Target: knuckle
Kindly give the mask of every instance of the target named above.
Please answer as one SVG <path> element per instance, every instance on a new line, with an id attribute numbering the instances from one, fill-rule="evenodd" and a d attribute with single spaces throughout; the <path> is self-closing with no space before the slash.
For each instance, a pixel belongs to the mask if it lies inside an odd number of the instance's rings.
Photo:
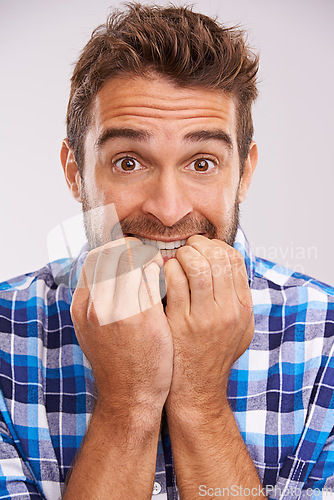
<path id="1" fill-rule="evenodd" d="M 201 328 L 206 331 L 211 333 L 216 326 L 216 322 L 213 318 L 213 316 L 206 315 L 206 316 L 200 319 Z"/>
<path id="2" fill-rule="evenodd" d="M 117 278 L 124 275 L 129 273 L 135 269 L 142 267 L 143 264 L 140 261 L 138 254 L 128 250 L 127 250 L 123 252 L 122 253 L 119 258 L 117 272 Z"/>
<path id="3" fill-rule="evenodd" d="M 84 272 L 86 276 L 91 276 L 94 272 L 98 256 L 97 254 L 92 255 L 90 252 L 86 257 L 83 265 L 82 272 Z"/>
<path id="4" fill-rule="evenodd" d="M 217 245 L 212 250 L 212 259 L 220 261 L 227 261 L 229 256 L 228 257 L 228 252 L 224 247 Z"/>
<path id="5" fill-rule="evenodd" d="M 130 252 L 129 250 L 124 250 L 120 255 L 119 260 L 119 264 L 126 266 L 124 267 L 130 266 L 130 264 L 134 265 L 135 263 L 135 256 L 134 252 Z"/>
<path id="6" fill-rule="evenodd" d="M 83 304 L 82 301 L 78 300 L 77 296 L 78 294 L 76 291 L 70 307 L 70 312 L 71 318 L 75 320 L 77 322 L 81 322 L 85 317 L 85 309 Z"/>
<path id="7" fill-rule="evenodd" d="M 195 235 L 190 236 L 187 241 L 188 244 L 202 243 L 202 242 L 207 239 L 204 236 L 195 234 Z"/>
<path id="8" fill-rule="evenodd" d="M 94 266 L 97 259 L 97 256 L 96 249 L 88 253 L 85 259 L 84 263 L 84 267 L 91 267 L 93 264 Z"/>
<path id="9" fill-rule="evenodd" d="M 208 256 L 211 258 L 209 259 L 217 260 L 222 259 L 226 259 L 227 255 L 227 254 L 226 250 L 222 247 L 218 245 L 214 245 L 210 250 L 210 252 Z"/>
<path id="10" fill-rule="evenodd" d="M 221 332 L 222 319 L 220 311 L 213 305 L 207 309 L 205 314 L 201 314 L 199 311 L 195 313 L 192 322 L 193 328 L 197 329 L 199 328 L 203 331 L 208 332 L 210 335 L 217 331 Z"/>
<path id="11" fill-rule="evenodd" d="M 245 312 L 249 314 L 251 314 L 253 311 L 253 302 L 251 293 L 249 289 L 248 288 L 248 293 L 244 293 L 246 294 L 242 297 L 242 301 L 240 301 L 241 305 L 242 305 Z"/>
<path id="12" fill-rule="evenodd" d="M 211 272 L 211 269 L 210 264 L 206 258 L 201 256 L 195 255 L 190 255 L 187 262 L 190 271 L 195 275 L 199 277 L 202 276 L 209 276 Z"/>
<path id="13" fill-rule="evenodd" d="M 185 276 L 178 274 L 178 275 L 171 273 L 170 277 L 169 278 L 169 284 L 174 288 L 178 288 L 182 289 L 186 286 L 188 286 L 188 281 Z"/>
<path id="14" fill-rule="evenodd" d="M 115 253 L 115 252 L 113 248 L 103 247 L 99 249 L 98 256 L 100 258 L 112 258 Z M 125 246 L 124 247 L 125 249 Z"/>
<path id="15" fill-rule="evenodd" d="M 73 320 L 74 317 L 75 319 L 78 318 L 79 308 L 77 306 L 76 302 L 73 300 L 70 307 L 70 314 Z"/>
<path id="16" fill-rule="evenodd" d="M 95 308 L 94 308 L 92 303 L 88 306 L 86 320 L 94 327 L 100 326 L 100 322 L 97 314 Z"/>
<path id="17" fill-rule="evenodd" d="M 155 259 L 159 251 L 157 248 L 151 245 L 141 245 L 126 250 L 121 253 L 119 260 L 119 264 L 127 270 L 131 270 L 139 267 L 143 267 Z"/>
<path id="18" fill-rule="evenodd" d="M 243 308 L 243 315 L 247 324 L 250 320 L 250 319 L 254 317 L 253 314 L 253 307 L 245 306 Z"/>
<path id="19" fill-rule="evenodd" d="M 239 314 L 236 307 L 231 307 L 225 315 L 224 318 L 224 323 L 232 330 L 234 327 L 238 319 L 239 315 Z"/>
<path id="20" fill-rule="evenodd" d="M 222 274 L 222 267 L 218 264 L 216 263 L 212 265 L 211 272 L 213 278 L 217 278 L 221 276 Z"/>
<path id="21" fill-rule="evenodd" d="M 208 262 L 198 261 L 197 262 L 195 261 L 194 265 L 193 263 L 193 268 L 198 276 L 201 277 L 206 277 L 210 276 L 211 272 L 211 270 L 210 266 Z"/>
<path id="22" fill-rule="evenodd" d="M 88 253 L 86 259 L 93 259 L 95 260 L 100 253 L 103 248 L 104 247 L 98 247 L 91 249 Z"/>
<path id="23" fill-rule="evenodd" d="M 187 254 L 190 255 L 191 255 L 193 251 L 191 247 L 187 245 L 185 245 L 180 247 L 176 250 L 175 257 L 179 259 L 180 258 L 184 258 Z"/>
<path id="24" fill-rule="evenodd" d="M 228 256 L 230 260 L 231 264 L 242 265 L 243 265 L 244 261 L 242 255 L 236 249 L 232 248 L 229 250 L 228 251 Z"/>

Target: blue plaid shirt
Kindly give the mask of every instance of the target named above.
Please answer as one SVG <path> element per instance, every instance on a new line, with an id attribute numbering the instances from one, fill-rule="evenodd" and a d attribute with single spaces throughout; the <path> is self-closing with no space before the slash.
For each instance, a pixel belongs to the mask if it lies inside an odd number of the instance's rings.
<path id="1" fill-rule="evenodd" d="M 269 498 L 334 498 L 334 289 L 316 281 L 254 256 L 240 228 L 235 245 L 245 259 L 254 304 L 255 332 L 251 346 L 232 367 L 228 390 L 229 400 L 241 433 Z M 60 497 L 63 484 L 85 433 L 95 403 L 95 386 L 91 369 L 78 344 L 70 315 L 71 298 L 86 253 L 74 261 L 67 259 L 49 264 L 39 271 L 0 284 L 1 382 L 0 411 L 0 498 L 38 499 L 43 498 L 54 500 Z M 177 499 L 178 495 L 167 426 L 163 425 L 158 447 L 153 499 Z"/>

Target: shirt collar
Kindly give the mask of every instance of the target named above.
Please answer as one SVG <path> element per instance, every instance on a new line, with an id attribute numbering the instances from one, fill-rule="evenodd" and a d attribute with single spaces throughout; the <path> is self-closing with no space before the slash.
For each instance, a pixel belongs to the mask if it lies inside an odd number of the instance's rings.
<path id="1" fill-rule="evenodd" d="M 255 269 L 255 257 L 248 241 L 243 231 L 239 225 L 237 232 L 236 239 L 235 238 L 234 248 L 239 251 L 243 258 L 245 262 L 247 273 L 249 284 L 253 281 Z"/>
<path id="2" fill-rule="evenodd" d="M 87 256 L 89 251 L 88 244 L 87 242 L 82 248 L 80 252 L 78 257 L 72 263 L 69 275 L 69 287 L 71 296 L 72 296 L 76 287 L 78 283 L 82 267 Z"/>

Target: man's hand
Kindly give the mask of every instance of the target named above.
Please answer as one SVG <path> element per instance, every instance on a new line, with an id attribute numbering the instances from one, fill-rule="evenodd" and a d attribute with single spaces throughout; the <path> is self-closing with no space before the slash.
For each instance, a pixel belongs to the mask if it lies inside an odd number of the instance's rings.
<path id="1" fill-rule="evenodd" d="M 235 485 L 246 487 L 253 491 L 261 491 L 261 485 L 254 466 L 239 431 L 233 414 L 229 406 L 226 393 L 228 377 L 232 364 L 249 347 L 254 331 L 252 301 L 244 261 L 238 252 L 221 241 L 208 239 L 202 236 L 194 236 L 188 239 L 187 244 L 176 252 L 176 258 L 168 261 L 165 267 L 167 287 L 167 302 L 166 315 L 173 335 L 174 361 L 172 384 L 166 403 L 166 407 L 178 486 L 182 500 L 191 500 L 198 497 L 200 485 L 227 489 Z M 253 496 L 265 496 L 260 493 Z"/>
<path id="2" fill-rule="evenodd" d="M 155 408 L 161 411 L 171 385 L 173 352 L 172 337 L 162 305 L 159 290 L 159 273 L 164 261 L 155 247 L 144 245 L 139 239 L 127 238 L 109 243 L 90 252 L 86 258 L 72 302 L 71 313 L 79 343 L 91 365 L 97 386 L 99 404 L 105 406 L 106 411 L 128 412 L 130 403 L 133 409 L 136 405 Z"/>
<path id="3" fill-rule="evenodd" d="M 92 367 L 97 387 L 97 401 L 84 442 L 81 447 L 65 492 L 64 500 L 84 500 L 91 497 L 102 500 L 131 498 L 135 495 L 138 500 L 147 500 L 152 494 L 162 410 L 169 391 L 172 377 L 173 355 L 172 335 L 161 302 L 159 290 L 159 271 L 164 262 L 156 248 L 146 245 L 133 237 L 124 240 L 111 242 L 89 253 L 83 266 L 78 285 L 73 297 L 71 312 L 76 334 L 81 347 Z"/>
<path id="4" fill-rule="evenodd" d="M 217 401 L 221 401 L 225 394 L 230 369 L 235 360 L 246 350 L 250 343 L 254 332 L 254 324 L 251 293 L 248 284 L 247 275 L 243 258 L 236 250 L 219 240 L 209 240 L 202 236 L 197 235 L 189 238 L 185 246 L 177 250 L 175 259 L 171 259 L 166 263 L 165 270 L 167 286 L 167 302 L 166 315 L 173 335 L 174 351 L 174 365 L 172 385 L 167 404 L 177 404 L 178 408 L 187 405 L 200 405 L 207 410 Z"/>

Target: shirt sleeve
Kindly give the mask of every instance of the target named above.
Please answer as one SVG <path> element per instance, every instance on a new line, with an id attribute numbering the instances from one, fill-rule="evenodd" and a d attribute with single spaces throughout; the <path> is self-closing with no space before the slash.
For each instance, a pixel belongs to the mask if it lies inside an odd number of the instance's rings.
<path id="1" fill-rule="evenodd" d="M 332 431 L 326 442 L 324 447 L 305 484 L 300 498 L 304 500 L 308 499 L 313 500 L 313 499 L 334 500 L 334 426 Z"/>
<path id="2" fill-rule="evenodd" d="M 291 458 L 295 465 L 295 471 L 289 479 L 284 481 L 280 480 L 275 486 L 269 486 L 265 488 L 266 495 L 271 500 L 334 500 L 334 427 L 315 464 L 301 459 Z M 298 480 L 303 473 L 303 469 L 311 469 L 311 472 L 305 482 Z"/>
<path id="3" fill-rule="evenodd" d="M 45 499 L 44 495 L 39 490 L 29 467 L 22 458 L 19 453 L 12 437 L 9 432 L 7 427 L 4 422 L 0 422 L 0 500 L 9 499 L 30 500 Z"/>

